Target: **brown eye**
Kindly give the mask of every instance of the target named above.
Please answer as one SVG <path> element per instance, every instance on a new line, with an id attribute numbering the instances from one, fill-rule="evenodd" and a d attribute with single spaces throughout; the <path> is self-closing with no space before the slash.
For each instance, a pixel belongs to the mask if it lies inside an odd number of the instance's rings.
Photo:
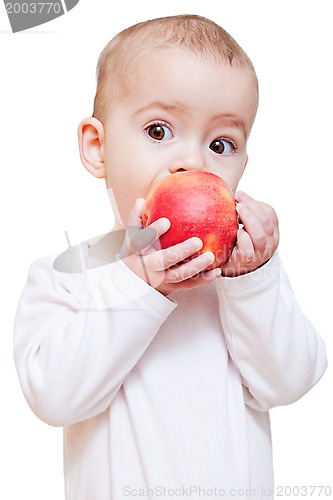
<path id="1" fill-rule="evenodd" d="M 225 148 L 223 141 L 219 140 L 215 140 L 209 146 L 212 151 L 218 154 L 222 154 L 224 152 Z"/>
<path id="2" fill-rule="evenodd" d="M 148 135 L 152 138 L 156 140 L 161 140 L 164 138 L 165 134 L 165 132 L 164 127 L 163 127 L 159 125 L 153 125 L 148 128 Z"/>
<path id="3" fill-rule="evenodd" d="M 210 143 L 209 148 L 215 153 L 221 155 L 228 155 L 237 150 L 235 143 L 232 140 L 219 138 L 221 139 L 216 139 Z"/>
<path id="4" fill-rule="evenodd" d="M 169 140 L 173 138 L 173 134 L 170 127 L 166 124 L 157 122 L 146 127 L 145 131 L 149 136 L 152 139 L 156 141 L 162 141 Z"/>

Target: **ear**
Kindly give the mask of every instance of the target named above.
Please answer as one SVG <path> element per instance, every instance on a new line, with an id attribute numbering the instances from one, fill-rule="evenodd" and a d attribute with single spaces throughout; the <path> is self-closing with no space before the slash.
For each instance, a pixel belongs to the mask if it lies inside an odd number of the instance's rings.
<path id="1" fill-rule="evenodd" d="M 94 117 L 88 117 L 81 121 L 78 128 L 78 136 L 79 148 L 81 160 L 86 169 L 93 175 L 98 178 L 106 178 L 107 174 L 104 161 L 104 128 L 102 123 Z"/>

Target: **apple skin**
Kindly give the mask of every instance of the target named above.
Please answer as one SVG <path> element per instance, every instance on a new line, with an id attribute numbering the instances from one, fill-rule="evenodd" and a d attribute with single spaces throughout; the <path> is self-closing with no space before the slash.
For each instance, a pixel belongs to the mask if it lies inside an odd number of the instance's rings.
<path id="1" fill-rule="evenodd" d="M 215 256 L 215 262 L 206 269 L 213 269 L 222 265 L 227 261 L 236 243 L 238 227 L 238 215 L 236 211 L 236 203 L 232 191 L 224 179 L 212 173 L 199 170 L 191 170 L 187 171 L 181 171 L 171 174 L 157 182 L 148 193 L 142 211 L 142 219 L 144 228 L 163 216 L 170 220 L 171 225 L 168 231 L 159 238 L 161 249 L 167 248 L 182 242 L 191 237 L 199 237 L 203 243 L 202 249 L 189 258 L 191 259 L 207 251 L 213 252 Z"/>

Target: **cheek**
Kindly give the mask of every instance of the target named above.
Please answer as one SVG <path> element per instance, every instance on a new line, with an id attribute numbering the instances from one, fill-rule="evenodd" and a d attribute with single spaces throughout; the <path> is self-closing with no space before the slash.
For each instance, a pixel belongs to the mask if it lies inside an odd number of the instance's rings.
<path id="1" fill-rule="evenodd" d="M 233 191 L 236 191 L 239 182 L 244 172 L 246 166 L 247 160 L 247 154 L 245 153 L 241 155 L 241 156 L 237 162 L 234 169 L 233 168 L 230 182 L 230 186 Z"/>
<path id="2" fill-rule="evenodd" d="M 118 162 L 117 157 L 110 155 L 108 166 L 107 186 L 110 200 L 112 200 L 112 208 L 119 222 L 126 225 L 128 220 L 128 216 L 134 205 L 136 198 L 145 198 L 149 182 L 145 170 L 140 158 L 130 156 Z"/>
<path id="3" fill-rule="evenodd" d="M 150 153 L 149 147 L 147 147 L 148 142 L 144 141 L 143 135 L 139 132 L 134 133 L 129 127 L 127 127 L 128 133 L 118 133 L 109 138 L 105 151 L 105 158 L 107 169 L 111 174 L 115 171 L 119 172 L 122 174 L 138 172 L 139 177 L 143 173 L 144 169 L 149 169 L 152 162 L 152 155 Z"/>
<path id="4" fill-rule="evenodd" d="M 227 183 L 234 193 L 237 189 L 238 184 L 242 176 L 244 170 L 245 160 L 244 162 L 235 164 L 231 164 L 227 165 L 222 169 L 214 169 L 214 173 L 222 177 Z"/>
<path id="5" fill-rule="evenodd" d="M 228 183 L 233 193 L 235 193 L 237 189 L 239 181 L 239 179 L 235 180 L 234 180 Z"/>

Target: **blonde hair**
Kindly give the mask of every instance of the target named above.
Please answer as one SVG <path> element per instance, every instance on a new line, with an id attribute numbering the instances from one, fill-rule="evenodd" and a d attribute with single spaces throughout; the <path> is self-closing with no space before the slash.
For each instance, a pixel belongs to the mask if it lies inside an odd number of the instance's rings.
<path id="1" fill-rule="evenodd" d="M 247 55 L 232 37 L 221 27 L 214 22 L 204 17 L 196 15 L 180 15 L 154 19 L 139 23 L 124 30 L 117 35 L 108 43 L 99 56 L 97 67 L 97 85 L 94 103 L 93 116 L 103 121 L 105 108 L 112 95 L 125 95 L 127 88 L 126 84 L 130 74 L 131 66 L 150 50 L 161 49 L 167 49 L 171 47 L 179 47 L 218 63 L 226 63 L 231 66 L 235 65 L 247 69 L 252 77 L 256 94 L 258 96 L 258 81 L 251 61 Z"/>

